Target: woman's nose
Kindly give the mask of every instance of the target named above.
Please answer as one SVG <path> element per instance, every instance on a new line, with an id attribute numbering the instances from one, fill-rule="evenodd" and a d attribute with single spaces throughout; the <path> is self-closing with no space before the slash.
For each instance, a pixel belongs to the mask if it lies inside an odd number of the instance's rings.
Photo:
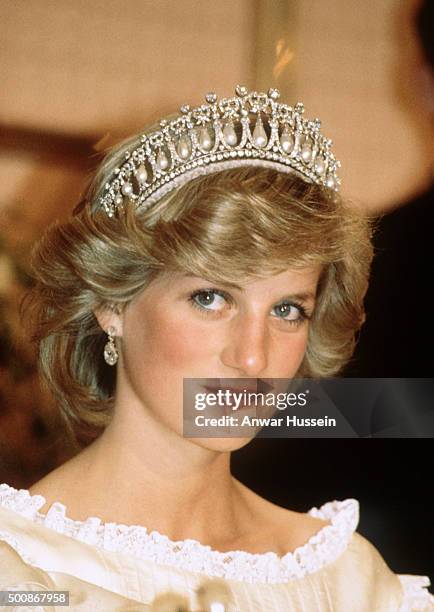
<path id="1" fill-rule="evenodd" d="M 239 377 L 257 377 L 263 374 L 268 365 L 269 337 L 266 321 L 258 315 L 253 315 L 241 315 L 232 320 L 232 325 L 228 331 L 224 348 L 221 355 L 222 362 L 227 367 L 235 371 L 234 374 Z"/>

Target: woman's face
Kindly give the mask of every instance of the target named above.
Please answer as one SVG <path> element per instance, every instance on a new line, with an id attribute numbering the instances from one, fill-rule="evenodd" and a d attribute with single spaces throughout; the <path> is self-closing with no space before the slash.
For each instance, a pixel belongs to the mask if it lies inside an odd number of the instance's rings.
<path id="1" fill-rule="evenodd" d="M 319 267 L 296 270 L 292 269 L 264 279 L 241 282 L 237 288 L 220 284 L 216 285 L 206 280 L 178 272 L 162 274 L 128 305 L 121 316 L 113 324 L 120 339 L 117 385 L 122 391 L 124 404 L 132 400 L 169 429 L 182 435 L 183 378 L 291 378 L 297 373 L 306 350 L 309 321 L 315 305 L 315 297 L 320 271 Z M 249 439 L 191 438 L 193 442 L 212 449 L 232 450 L 245 444 Z"/>

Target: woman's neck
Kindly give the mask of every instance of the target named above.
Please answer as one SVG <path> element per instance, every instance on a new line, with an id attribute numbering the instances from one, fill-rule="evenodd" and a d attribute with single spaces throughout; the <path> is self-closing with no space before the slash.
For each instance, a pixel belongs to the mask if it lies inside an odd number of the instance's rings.
<path id="1" fill-rule="evenodd" d="M 168 429 L 148 414 L 135 415 L 133 411 L 116 410 L 112 422 L 98 439 L 69 462 L 32 487 L 34 493 L 40 493 L 47 498 L 47 502 L 60 501 L 67 506 L 69 516 L 76 520 L 84 520 L 89 516 L 98 516 L 105 522 L 143 525 L 166 535 L 172 540 L 195 539 L 215 547 L 222 547 L 241 538 L 253 515 L 243 488 L 230 474 L 230 453 L 213 451 L 202 447 Z"/>

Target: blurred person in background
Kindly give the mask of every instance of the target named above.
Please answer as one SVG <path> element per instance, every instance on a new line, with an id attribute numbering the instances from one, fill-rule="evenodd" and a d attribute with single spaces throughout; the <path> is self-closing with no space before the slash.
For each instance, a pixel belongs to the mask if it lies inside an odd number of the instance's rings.
<path id="1" fill-rule="evenodd" d="M 429 378 L 434 377 L 434 202 L 433 156 L 431 157 L 431 182 L 426 189 L 410 201 L 401 203 L 391 212 L 380 218 L 374 237 L 374 256 L 369 285 L 365 300 L 366 317 L 353 357 L 345 371 L 346 376 L 378 377 Z M 424 0 L 416 12 L 414 26 L 420 45 L 420 56 L 414 67 L 415 74 L 410 82 L 414 90 L 408 93 L 416 106 L 422 107 L 434 123 L 434 1 Z M 426 149 L 434 155 L 434 142 Z"/>

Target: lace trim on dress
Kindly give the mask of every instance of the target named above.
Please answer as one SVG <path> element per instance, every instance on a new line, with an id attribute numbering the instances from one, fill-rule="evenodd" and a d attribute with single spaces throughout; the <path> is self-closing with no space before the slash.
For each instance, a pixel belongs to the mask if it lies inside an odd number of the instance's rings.
<path id="1" fill-rule="evenodd" d="M 313 507 L 307 514 L 331 522 L 316 533 L 303 545 L 279 558 L 275 552 L 253 553 L 237 550 L 223 553 L 192 539 L 174 541 L 156 531 L 149 532 L 144 526 L 103 523 L 96 517 L 90 517 L 84 521 L 75 521 L 66 516 L 66 507 L 58 502 L 53 503 L 45 515 L 38 512 L 47 502 L 42 495 L 32 495 L 26 490 L 17 490 L 3 483 L 0 487 L 0 506 L 10 509 L 35 522 L 63 534 L 105 550 L 125 553 L 160 564 L 170 565 L 185 570 L 202 573 L 212 576 L 253 583 L 284 583 L 313 573 L 337 559 L 346 549 L 359 521 L 359 502 L 355 499 L 325 502 L 320 508 Z"/>
<path id="2" fill-rule="evenodd" d="M 403 600 L 399 612 L 426 612 L 434 610 L 434 596 L 427 590 L 430 585 L 430 579 L 426 576 L 422 576 L 402 574 L 403 575 L 398 575 L 403 591 Z"/>

